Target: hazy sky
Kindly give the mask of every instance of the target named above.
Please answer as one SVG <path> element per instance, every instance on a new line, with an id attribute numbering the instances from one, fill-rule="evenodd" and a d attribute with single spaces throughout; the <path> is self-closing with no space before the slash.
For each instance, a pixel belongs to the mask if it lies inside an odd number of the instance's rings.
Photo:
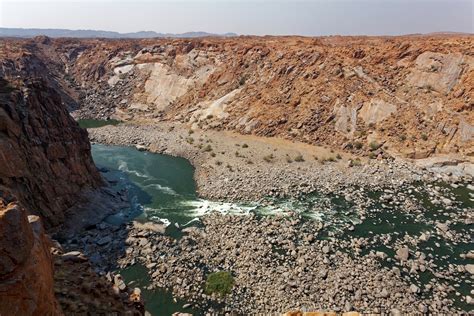
<path id="1" fill-rule="evenodd" d="M 0 0 L 0 27 L 91 29 L 97 29 L 124 32 L 150 30 L 159 32 L 180 33 L 190 31 L 204 31 L 216 33 L 233 32 L 240 34 L 281 34 L 319 35 L 348 34 L 386 35 L 447 31 L 466 32 L 473 33 L 474 0 L 296 0 L 252 0 L 239 1 L 235 0 L 140 0 L 136 1 L 130 0 L 115 1 L 109 0 L 57 0 L 53 1 L 37 0 Z"/>

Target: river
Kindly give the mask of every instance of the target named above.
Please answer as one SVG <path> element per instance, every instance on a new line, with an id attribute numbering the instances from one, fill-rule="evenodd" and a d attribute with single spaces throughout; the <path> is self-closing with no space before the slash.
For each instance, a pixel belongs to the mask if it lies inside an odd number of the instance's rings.
<path id="1" fill-rule="evenodd" d="M 341 238 L 368 238 L 374 241 L 363 249 L 362 254 L 372 251 L 384 251 L 392 260 L 394 256 L 394 245 L 402 241 L 406 235 L 419 236 L 423 233 L 432 236 L 427 240 L 411 245 L 413 251 L 424 251 L 441 272 L 451 269 L 450 265 L 471 263 L 459 256 L 474 249 L 472 243 L 473 229 L 471 223 L 465 220 L 466 212 L 472 211 L 473 203 L 473 193 L 467 188 L 467 184 L 451 186 L 441 182 L 429 185 L 422 183 L 416 183 L 396 192 L 386 191 L 365 192 L 360 190 L 361 194 L 366 201 L 362 217 L 360 208 L 341 194 L 325 195 L 312 194 L 299 199 L 269 199 L 264 203 L 228 203 L 211 201 L 197 197 L 195 180 L 193 179 L 194 167 L 185 159 L 141 151 L 128 147 L 98 145 L 92 145 L 92 152 L 95 163 L 102 171 L 104 176 L 116 184 L 117 188 L 127 188 L 132 207 L 125 212 L 111 216 L 107 220 L 112 223 L 132 220 L 161 222 L 167 225 L 167 234 L 179 238 L 179 227 L 198 224 L 200 216 L 212 211 L 245 215 L 252 211 L 261 216 L 270 216 L 277 213 L 299 212 L 309 220 L 323 221 L 326 225 L 326 234 L 320 238 L 334 237 Z M 170 293 L 164 290 L 144 291 L 144 297 L 147 302 L 147 309 L 154 315 L 167 315 L 177 311 L 182 311 L 183 301 L 175 302 Z M 458 307 L 468 308 L 460 298 L 469 294 L 472 287 L 470 279 L 465 272 L 453 273 L 448 281 L 455 289 L 453 296 Z M 121 271 L 127 281 L 133 281 L 142 288 L 149 284 L 145 267 L 136 266 Z M 421 286 L 426 285 L 434 276 L 434 272 L 428 271 L 414 274 L 402 271 L 403 277 Z M 386 199 L 387 192 L 396 196 L 401 196 L 416 203 L 416 210 L 408 212 L 405 205 Z M 450 231 L 459 238 L 451 239 L 441 236 L 436 224 L 447 221 L 450 223 Z M 433 203 L 433 190 L 441 194 L 436 199 L 449 198 L 453 205 L 446 210 L 440 203 Z M 393 265 L 393 260 L 382 261 L 382 265 Z M 187 310 L 196 314 L 201 311 Z"/>

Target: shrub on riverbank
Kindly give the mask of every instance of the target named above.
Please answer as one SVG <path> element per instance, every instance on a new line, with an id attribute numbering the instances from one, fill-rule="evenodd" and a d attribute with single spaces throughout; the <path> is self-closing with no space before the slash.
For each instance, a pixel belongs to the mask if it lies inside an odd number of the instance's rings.
<path id="1" fill-rule="evenodd" d="M 214 293 L 219 295 L 224 296 L 231 293 L 233 286 L 235 282 L 230 272 L 226 271 L 218 271 L 220 272 L 215 272 L 208 275 L 205 287 L 206 294 L 212 294 Z"/>
<path id="2" fill-rule="evenodd" d="M 300 154 L 298 154 L 294 159 L 295 162 L 303 162 L 304 160 L 303 156 Z"/>

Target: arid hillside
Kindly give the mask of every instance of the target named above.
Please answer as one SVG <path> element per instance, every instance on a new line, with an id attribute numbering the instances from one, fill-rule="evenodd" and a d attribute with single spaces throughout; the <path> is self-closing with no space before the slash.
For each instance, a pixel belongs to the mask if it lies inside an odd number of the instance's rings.
<path id="1" fill-rule="evenodd" d="M 417 36 L 395 37 L 333 37 L 315 38 L 293 37 L 243 37 L 228 39 L 85 40 L 39 38 L 21 41 L 3 41 L 4 49 L 13 46 L 23 54 L 30 54 L 47 65 L 52 77 L 63 86 L 71 109 L 81 109 L 74 114 L 79 117 L 100 118 L 114 118 L 139 122 L 160 120 L 179 121 L 193 128 L 227 130 L 264 136 L 274 136 L 337 148 L 358 154 L 376 156 L 380 154 L 399 155 L 410 158 L 423 158 L 439 153 L 457 153 L 472 157 L 474 152 L 474 36 L 438 35 L 433 37 Z"/>

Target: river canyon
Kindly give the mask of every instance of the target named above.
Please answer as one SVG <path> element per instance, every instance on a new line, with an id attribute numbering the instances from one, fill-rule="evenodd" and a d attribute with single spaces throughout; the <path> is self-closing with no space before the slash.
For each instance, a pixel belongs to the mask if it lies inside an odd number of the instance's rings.
<path id="1" fill-rule="evenodd" d="M 284 314 L 301 312 L 420 313 L 469 314 L 473 305 L 474 249 L 473 245 L 474 171 L 474 64 L 472 35 L 436 35 L 392 37 L 260 37 L 122 40 L 98 39 L 52 39 L 45 37 L 0 40 L 0 213 L 1 254 L 0 313 L 6 315 L 119 314 L 142 315 Z M 230 273 L 233 287 L 223 296 L 208 290 L 209 276 L 219 272 Z"/>

